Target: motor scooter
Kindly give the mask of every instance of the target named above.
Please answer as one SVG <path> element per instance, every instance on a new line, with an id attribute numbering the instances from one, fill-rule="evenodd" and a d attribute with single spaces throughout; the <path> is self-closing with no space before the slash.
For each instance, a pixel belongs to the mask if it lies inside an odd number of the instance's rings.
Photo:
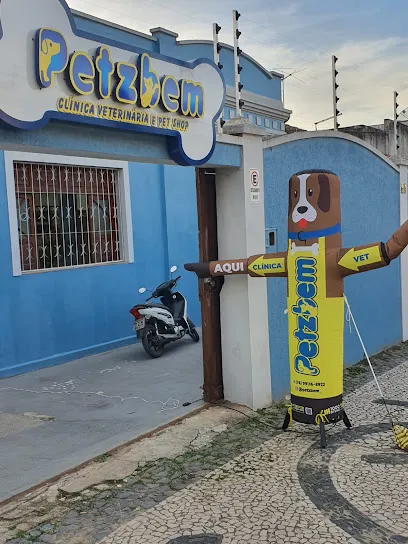
<path id="1" fill-rule="evenodd" d="M 179 292 L 173 290 L 182 276 L 173 279 L 172 277 L 178 268 L 174 265 L 170 270 L 171 276 L 169 280 L 161 284 L 152 292 L 151 296 L 147 299 L 145 304 L 137 304 L 130 311 L 134 318 L 134 329 L 138 339 L 141 339 L 143 347 L 148 355 L 153 358 L 157 358 L 163 355 L 165 345 L 183 338 L 186 334 L 190 336 L 194 342 L 199 342 L 200 338 L 194 324 L 187 314 L 187 299 Z M 148 291 L 145 287 L 141 287 L 138 292 L 142 294 Z M 153 299 L 160 299 L 161 303 L 149 303 Z"/>

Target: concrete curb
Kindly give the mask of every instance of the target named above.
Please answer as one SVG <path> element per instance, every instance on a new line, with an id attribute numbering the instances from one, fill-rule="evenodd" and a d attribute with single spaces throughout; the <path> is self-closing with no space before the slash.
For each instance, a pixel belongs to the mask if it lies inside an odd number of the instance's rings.
<path id="1" fill-rule="evenodd" d="M 103 453 L 111 455 L 118 453 L 121 449 L 153 436 L 169 428 L 177 425 L 183 421 L 192 417 L 209 408 L 214 405 L 207 403 L 194 410 L 169 422 L 135 438 L 122 443 Z M 100 454 L 91 458 L 86 461 L 52 477 L 42 481 L 35 485 L 0 502 L 0 508 L 5 506 L 14 501 L 19 500 L 43 487 L 53 484 L 65 476 L 70 475 L 86 467 L 100 458 L 101 454 Z"/>

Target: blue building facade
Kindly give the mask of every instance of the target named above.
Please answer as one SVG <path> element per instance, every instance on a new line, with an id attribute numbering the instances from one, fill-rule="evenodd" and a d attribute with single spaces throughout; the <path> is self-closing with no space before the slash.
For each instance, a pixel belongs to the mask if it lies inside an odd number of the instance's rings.
<path id="1" fill-rule="evenodd" d="M 165 149 L 164 136 L 130 133 L 117 130 L 51 121 L 46 127 L 26 131 L 0 124 L 0 177 L 0 246 L 2 253 L 0 264 L 1 303 L 0 326 L 0 378 L 71 360 L 93 353 L 109 350 L 135 341 L 129 309 L 142 298 L 137 291 L 139 286 L 154 287 L 167 278 L 170 266 L 196 261 L 198 257 L 198 236 L 196 203 L 195 168 L 170 165 Z M 155 28 L 149 37 L 74 11 L 74 20 L 78 30 L 134 47 L 184 60 L 212 57 L 212 42 L 181 42 L 173 32 Z M 248 56 L 242 55 L 245 116 L 272 134 L 282 134 L 290 112 L 284 109 L 281 100 L 281 77 L 269 72 Z M 234 81 L 232 48 L 225 46 L 221 53 L 227 95 L 224 117 L 234 117 Z M 189 314 L 196 323 L 201 324 L 196 278 L 191 274 L 184 274 L 179 287 L 189 302 Z M 240 166 L 240 147 L 217 144 L 211 160 L 211 166 Z M 93 240 L 94 256 L 87 252 L 86 237 L 91 238 L 95 234 L 79 228 L 88 205 L 93 223 L 98 223 L 99 241 Z M 58 227 L 64 229 L 64 236 L 53 226 L 63 207 L 66 218 Z M 140 163 L 140 157 L 150 160 L 150 164 Z M 56 192 L 63 195 L 56 205 Z M 110 178 L 110 189 L 103 183 Z M 120 191 L 114 194 L 113 185 Z"/>

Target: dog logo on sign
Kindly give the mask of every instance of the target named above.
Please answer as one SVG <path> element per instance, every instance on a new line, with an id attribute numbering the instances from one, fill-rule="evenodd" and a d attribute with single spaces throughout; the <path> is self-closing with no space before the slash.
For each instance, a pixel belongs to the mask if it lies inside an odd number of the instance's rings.
<path id="1" fill-rule="evenodd" d="M 62 34 L 53 30 L 42 28 L 37 33 L 37 46 L 36 46 L 38 58 L 37 62 L 39 69 L 37 74 L 40 86 L 46 88 L 52 86 L 56 75 L 63 72 L 67 66 L 68 58 L 66 44 Z"/>

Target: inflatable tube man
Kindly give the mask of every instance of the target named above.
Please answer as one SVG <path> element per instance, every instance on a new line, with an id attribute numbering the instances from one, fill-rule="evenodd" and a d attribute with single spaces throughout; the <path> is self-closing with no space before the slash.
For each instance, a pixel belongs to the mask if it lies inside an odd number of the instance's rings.
<path id="1" fill-rule="evenodd" d="M 287 306 L 288 314 L 291 405 L 282 428 L 286 429 L 291 419 L 299 422 L 320 425 L 322 447 L 326 445 L 324 424 L 343 420 L 347 427 L 351 426 L 343 407 L 343 338 L 344 316 L 344 278 L 351 275 L 386 266 L 401 253 L 408 243 L 408 222 L 401 226 L 386 243 L 377 243 L 349 248 L 342 248 L 340 201 L 340 180 L 334 173 L 326 170 L 311 170 L 297 173 L 289 179 L 288 252 L 257 255 L 250 258 L 206 263 L 186 264 L 185 268 L 201 277 L 247 274 L 254 277 L 288 277 Z"/>

